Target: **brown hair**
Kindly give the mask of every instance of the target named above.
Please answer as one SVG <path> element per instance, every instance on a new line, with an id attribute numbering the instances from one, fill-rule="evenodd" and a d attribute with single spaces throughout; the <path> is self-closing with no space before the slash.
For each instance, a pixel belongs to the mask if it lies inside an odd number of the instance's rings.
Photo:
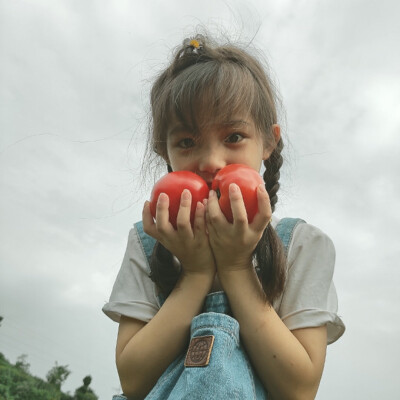
<path id="1" fill-rule="evenodd" d="M 187 39 L 177 50 L 171 64 L 158 76 L 151 90 L 151 102 L 150 149 L 157 155 L 168 161 L 166 137 L 169 126 L 173 121 L 178 121 L 184 126 L 188 126 L 192 132 L 200 132 L 206 125 L 225 121 L 237 111 L 248 113 L 263 136 L 265 146 L 274 147 L 270 157 L 264 161 L 265 171 L 263 176 L 270 199 L 273 213 L 275 208 L 279 186 L 280 169 L 283 160 L 281 154 L 283 143 L 281 139 L 276 145 L 271 126 L 277 123 L 277 92 L 260 62 L 247 51 L 233 44 L 217 45 L 203 36 L 196 37 L 199 47 L 192 46 Z M 281 294 L 285 280 L 286 262 L 282 245 L 272 226 L 268 225 L 254 252 L 258 272 L 267 300 L 271 303 Z M 158 242 L 153 252 L 151 263 L 151 277 L 166 297 L 172 290 L 179 276 L 179 272 L 172 266 L 172 255 Z"/>

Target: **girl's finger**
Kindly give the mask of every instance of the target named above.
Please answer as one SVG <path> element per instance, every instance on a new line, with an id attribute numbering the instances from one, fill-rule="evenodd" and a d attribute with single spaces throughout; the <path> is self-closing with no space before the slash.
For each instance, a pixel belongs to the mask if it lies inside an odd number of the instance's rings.
<path id="1" fill-rule="evenodd" d="M 209 234 L 208 225 L 207 218 L 208 220 L 208 199 L 203 199 L 204 211 L 205 230 L 207 236 Z"/>
<path id="2" fill-rule="evenodd" d="M 198 202 L 196 206 L 193 228 L 195 236 L 197 236 L 203 232 L 205 232 L 205 206 L 202 202 Z"/>
<path id="3" fill-rule="evenodd" d="M 157 229 L 152 215 L 150 209 L 150 202 L 146 201 L 143 208 L 142 215 L 143 228 L 145 232 L 146 233 L 153 237 L 157 239 Z"/>
<path id="4" fill-rule="evenodd" d="M 187 234 L 192 234 L 190 220 L 192 197 L 191 193 L 188 189 L 184 189 L 181 195 L 179 211 L 177 217 L 177 230 L 182 233 L 186 235 Z"/>
<path id="5" fill-rule="evenodd" d="M 169 199 L 168 195 L 164 193 L 160 193 L 157 201 L 156 210 L 156 222 L 155 222 L 157 229 L 160 233 L 166 233 L 171 230 L 172 226 L 169 221 Z"/>
<path id="6" fill-rule="evenodd" d="M 232 182 L 229 187 L 229 193 L 230 203 L 232 211 L 234 225 L 239 226 L 246 226 L 248 223 L 247 214 L 242 194 L 238 185 Z"/>
<path id="7" fill-rule="evenodd" d="M 265 184 L 260 184 L 257 189 L 258 211 L 253 220 L 251 225 L 255 230 L 259 231 L 263 231 L 271 220 L 272 214 L 271 206 L 269 196 L 265 188 Z"/>
<path id="8" fill-rule="evenodd" d="M 206 216 L 207 224 L 211 225 L 218 222 L 222 222 L 225 218 L 220 208 L 216 192 L 214 190 L 210 190 L 206 210 Z"/>

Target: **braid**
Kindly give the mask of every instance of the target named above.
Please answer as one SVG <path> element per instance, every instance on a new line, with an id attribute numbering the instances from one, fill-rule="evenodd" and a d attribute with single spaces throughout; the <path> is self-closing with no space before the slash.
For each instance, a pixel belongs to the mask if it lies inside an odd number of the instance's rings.
<path id="1" fill-rule="evenodd" d="M 166 299 L 176 284 L 180 274 L 180 271 L 175 268 L 173 261 L 173 256 L 171 252 L 164 247 L 161 243 L 157 241 L 154 247 L 152 255 L 150 262 L 150 268 L 151 270 L 150 277 L 159 289 Z"/>
<path id="2" fill-rule="evenodd" d="M 282 243 L 271 224 L 270 223 L 264 231 L 261 239 L 257 245 L 254 253 L 259 269 L 258 273 L 267 299 L 271 304 L 283 291 L 286 275 L 286 260 Z M 280 174 L 279 170 L 283 162 L 281 152 L 283 148 L 283 143 L 281 139 L 268 159 L 264 161 L 265 171 L 263 176 L 266 188 L 270 198 L 272 212 L 274 212 L 278 198 L 277 193 L 280 186 L 279 182 Z"/>
<path id="3" fill-rule="evenodd" d="M 280 169 L 283 163 L 283 158 L 281 154 L 283 147 L 283 141 L 280 139 L 276 147 L 268 159 L 264 161 L 265 171 L 263 175 L 265 186 L 270 198 L 271 208 L 273 213 L 275 210 L 275 206 L 277 202 L 278 198 L 277 193 L 280 187 L 279 178 L 280 180 Z"/>

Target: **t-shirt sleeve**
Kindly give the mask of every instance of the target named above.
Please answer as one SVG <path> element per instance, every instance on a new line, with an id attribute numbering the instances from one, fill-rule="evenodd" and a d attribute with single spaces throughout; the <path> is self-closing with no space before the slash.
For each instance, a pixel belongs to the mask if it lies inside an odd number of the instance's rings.
<path id="1" fill-rule="evenodd" d="M 121 315 L 127 316 L 133 318 L 146 322 L 152 319 L 159 309 L 159 304 L 157 298 L 155 283 L 150 279 L 150 268 L 136 230 L 134 227 L 129 234 L 127 247 L 123 261 L 112 290 L 109 301 L 102 308 L 103 312 L 114 321 L 119 322 Z"/>
<path id="2" fill-rule="evenodd" d="M 290 330 L 302 328 L 315 327 L 326 325 L 328 336 L 327 340 L 328 344 L 333 343 L 344 333 L 345 327 L 337 313 L 338 309 L 337 293 L 333 281 L 333 276 L 335 260 L 335 248 L 330 238 L 317 228 L 309 224 L 301 223 L 295 229 L 288 253 L 288 271 L 286 284 L 279 307 L 278 313 L 283 321 Z"/>

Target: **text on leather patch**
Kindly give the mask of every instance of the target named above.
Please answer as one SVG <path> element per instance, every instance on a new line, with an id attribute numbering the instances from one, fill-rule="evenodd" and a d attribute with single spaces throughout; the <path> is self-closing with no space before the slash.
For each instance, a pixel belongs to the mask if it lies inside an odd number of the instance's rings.
<path id="1" fill-rule="evenodd" d="M 185 367 L 201 367 L 208 366 L 214 341 L 214 335 L 209 335 L 207 336 L 201 336 L 192 338 L 190 343 L 184 363 Z"/>

